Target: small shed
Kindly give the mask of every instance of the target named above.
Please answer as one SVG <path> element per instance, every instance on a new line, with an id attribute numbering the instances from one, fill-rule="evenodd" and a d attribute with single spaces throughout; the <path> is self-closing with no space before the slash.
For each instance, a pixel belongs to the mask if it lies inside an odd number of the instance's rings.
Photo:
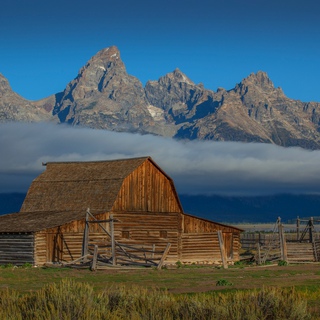
<path id="1" fill-rule="evenodd" d="M 101 244 L 108 241 L 106 234 L 100 229 L 111 230 L 108 222 L 112 216 L 115 220 L 114 227 L 114 238 L 119 242 L 134 245 L 154 246 L 164 250 L 169 242 L 171 246 L 165 263 L 217 263 L 221 262 L 221 238 L 228 262 L 239 261 L 240 237 L 241 229 L 207 220 L 184 213 L 172 179 L 149 156 L 140 158 L 85 162 L 51 162 L 46 164 L 46 170 L 32 182 L 19 213 L 8 214 L 0 217 L 0 264 L 12 263 L 17 265 L 27 263 L 35 265 L 73 261 L 81 256 L 86 225 L 86 212 L 89 207 L 92 215 L 102 223 L 90 227 L 90 241 Z"/>

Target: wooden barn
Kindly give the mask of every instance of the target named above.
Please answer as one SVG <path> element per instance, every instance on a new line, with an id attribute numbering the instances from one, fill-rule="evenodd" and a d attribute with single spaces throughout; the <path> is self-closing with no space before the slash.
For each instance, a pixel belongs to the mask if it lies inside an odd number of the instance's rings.
<path id="1" fill-rule="evenodd" d="M 239 260 L 240 234 L 242 230 L 190 215 L 184 213 L 172 180 L 149 156 L 140 158 L 89 162 L 51 162 L 46 164 L 46 170 L 33 181 L 19 213 L 8 214 L 0 217 L 0 264 L 14 263 L 18 265 L 29 263 L 39 266 L 48 263 L 65 263 L 76 260 L 84 254 L 84 240 L 89 245 L 95 244 L 102 248 L 107 248 L 112 240 L 125 245 L 151 247 L 164 251 L 170 242 L 170 249 L 164 262 L 170 264 L 179 261 L 183 263 L 221 263 L 225 257 L 229 263 Z M 90 211 L 90 217 L 96 221 L 88 229 L 88 207 Z M 115 239 L 109 240 L 110 231 Z"/>

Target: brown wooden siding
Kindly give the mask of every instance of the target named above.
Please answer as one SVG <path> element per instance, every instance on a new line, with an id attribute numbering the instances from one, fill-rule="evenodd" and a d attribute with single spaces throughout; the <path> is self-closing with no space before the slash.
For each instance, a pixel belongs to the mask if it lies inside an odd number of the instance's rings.
<path id="1" fill-rule="evenodd" d="M 180 256 L 181 263 L 221 263 L 221 253 L 220 249 L 218 236 L 217 232 L 212 232 L 210 233 L 186 233 L 181 235 L 182 243 L 182 252 Z M 230 261 L 239 261 L 239 239 L 238 235 L 230 233 L 223 233 L 224 242 L 224 246 L 227 254 L 227 259 Z"/>
<path id="2" fill-rule="evenodd" d="M 154 213 L 151 215 L 147 213 L 137 213 L 115 212 L 114 217 L 120 221 L 115 223 L 115 237 L 118 242 L 126 244 L 144 245 L 149 246 L 155 245 L 157 251 L 165 249 L 167 243 L 171 242 L 171 247 L 166 261 L 172 261 L 176 262 L 178 259 L 179 217 L 179 213 L 162 212 L 164 213 Z M 123 237 L 123 231 L 129 232 L 129 238 Z M 160 236 L 166 234 L 166 239 Z"/>
<path id="3" fill-rule="evenodd" d="M 139 246 L 150 247 L 154 244 L 157 251 L 164 250 L 168 242 L 172 244 L 166 263 L 173 263 L 177 261 L 198 262 L 205 263 L 210 261 L 211 263 L 221 260 L 218 238 L 216 231 L 212 232 L 201 232 L 201 228 L 202 224 L 198 224 L 197 232 L 193 232 L 181 233 L 181 222 L 188 220 L 185 229 L 189 231 L 192 224 L 188 223 L 189 221 L 198 222 L 199 219 L 183 215 L 179 213 L 165 212 L 160 212 L 151 214 L 138 212 L 112 212 L 114 218 L 118 220 L 114 225 L 115 235 L 115 239 L 120 243 L 128 244 Z M 63 261 L 68 262 L 72 261 L 80 257 L 82 253 L 82 244 L 85 222 L 85 220 L 71 222 L 61 227 L 51 229 L 37 233 L 35 239 L 35 264 L 41 265 L 47 262 Z M 104 247 L 110 244 L 110 240 L 107 234 L 96 224 L 90 224 L 89 239 L 89 243 L 98 245 L 100 253 L 110 254 L 110 249 Z M 223 232 L 225 247 L 228 258 L 237 261 L 239 258 L 239 233 L 235 232 Z M 109 213 L 95 216 L 97 219 L 102 220 L 109 219 Z M 104 229 L 110 230 L 109 223 L 103 222 Z M 209 230 L 207 221 L 204 226 Z M 219 225 L 214 225 L 212 229 L 218 228 Z"/>
<path id="4" fill-rule="evenodd" d="M 134 171 L 125 179 L 112 209 L 112 211 L 124 211 L 161 212 L 181 212 L 180 205 L 171 181 L 156 167 L 149 161 L 146 161 Z"/>
<path id="5" fill-rule="evenodd" d="M 49 229 L 36 233 L 35 240 L 35 265 L 42 265 L 48 262 L 56 262 L 60 261 L 69 262 L 74 260 L 80 257 L 82 253 L 82 244 L 85 224 L 85 220 L 79 220 L 64 225 L 60 227 Z M 106 235 L 97 224 L 90 224 L 90 232 L 91 242 L 101 243 L 105 241 Z M 109 215 L 107 214 L 102 214 L 95 217 L 99 220 L 108 219 Z M 109 229 L 109 225 L 105 222 L 101 224 L 108 230 Z"/>
<path id="6" fill-rule="evenodd" d="M 171 248 L 168 256 L 167 261 L 177 261 L 178 251 L 178 225 L 179 217 L 178 213 L 161 213 L 149 214 L 137 212 L 135 213 L 115 212 L 113 217 L 119 221 L 115 223 L 115 238 L 118 242 L 131 245 L 150 247 L 154 244 L 157 251 L 164 250 L 169 241 L 171 244 Z M 75 221 L 59 228 L 55 228 L 42 232 L 37 233 L 36 238 L 36 263 L 40 265 L 49 262 L 54 262 L 61 261 L 68 262 L 76 259 L 80 257 L 82 252 L 82 243 L 85 221 Z M 90 224 L 89 239 L 89 243 L 96 244 L 100 247 L 110 244 L 110 240 L 107 234 L 96 224 Z M 97 216 L 97 219 L 109 219 L 109 214 Z M 123 238 L 123 231 L 129 231 L 129 238 Z M 109 223 L 103 223 L 105 228 L 109 231 Z M 110 252 L 104 248 L 105 252 Z M 165 233 L 166 237 L 162 237 Z"/>
<path id="7" fill-rule="evenodd" d="M 224 232 L 240 233 L 241 232 L 237 229 L 233 227 L 224 225 L 210 221 L 184 214 L 183 217 L 183 232 L 186 233 L 202 233 L 200 232 L 207 233 L 214 232 L 220 230 Z"/>
<path id="8" fill-rule="evenodd" d="M 217 232 L 211 233 L 190 233 L 182 234 L 182 246 L 181 263 L 212 263 L 221 261 L 221 255 L 219 246 L 219 242 Z"/>
<path id="9" fill-rule="evenodd" d="M 37 266 L 43 265 L 48 261 L 47 256 L 47 235 L 45 231 L 43 231 L 35 234 L 35 248 L 34 261 L 35 265 L 39 265 Z"/>
<path id="10" fill-rule="evenodd" d="M 240 259 L 240 252 L 239 252 L 241 247 L 240 238 L 240 233 L 236 234 L 233 234 L 233 245 L 234 249 L 233 254 L 233 261 L 239 261 Z"/>
<path id="11" fill-rule="evenodd" d="M 27 233 L 25 234 L 0 234 L 0 264 L 3 265 L 11 263 L 17 265 L 22 265 L 26 263 L 34 264 L 34 235 L 31 233 Z"/>
<path id="12" fill-rule="evenodd" d="M 115 239 L 120 243 L 129 244 L 139 246 L 150 247 L 154 244 L 157 251 L 164 250 L 168 242 L 172 244 L 166 263 L 173 263 L 177 261 L 202 262 L 213 262 L 221 260 L 219 244 L 216 231 L 208 232 L 210 229 L 209 222 L 200 220 L 195 217 L 190 217 L 179 213 L 165 212 L 152 213 L 130 212 L 112 212 L 114 218 L 118 220 L 114 223 Z M 85 220 L 81 220 L 72 222 L 60 227 L 50 229 L 37 233 L 35 239 L 35 264 L 40 265 L 50 262 L 55 262 L 59 261 L 70 262 L 80 257 L 82 253 L 82 243 L 85 224 Z M 110 254 L 110 249 L 104 247 L 110 244 L 109 236 L 100 228 L 98 224 L 90 224 L 89 239 L 89 243 L 98 245 L 100 253 Z M 228 258 L 237 261 L 239 258 L 239 232 L 223 232 L 225 247 Z M 111 212 L 95 216 L 99 220 L 109 219 Z M 219 230 L 219 225 L 212 223 L 211 230 Z M 181 233 L 181 224 L 184 220 L 184 229 L 188 231 L 187 233 Z M 109 223 L 103 222 L 104 229 L 110 230 Z M 194 229 L 198 232 L 190 232 L 195 225 L 198 227 Z M 202 232 L 203 227 L 207 232 Z"/>

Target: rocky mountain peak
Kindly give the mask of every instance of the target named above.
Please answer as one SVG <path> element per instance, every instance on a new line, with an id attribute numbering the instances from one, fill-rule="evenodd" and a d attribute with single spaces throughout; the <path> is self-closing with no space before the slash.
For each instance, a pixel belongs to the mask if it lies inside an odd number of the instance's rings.
<path id="1" fill-rule="evenodd" d="M 39 107 L 36 102 L 29 101 L 25 99 L 13 91 L 7 79 L 0 73 L 0 123 L 7 122 L 16 121 L 33 122 L 49 120 L 51 116 L 42 106 L 42 103 Z"/>
<path id="2" fill-rule="evenodd" d="M 274 84 L 273 83 L 268 76 L 266 72 L 260 71 L 256 72 L 258 73 L 251 73 L 248 77 L 244 79 L 236 86 L 236 90 L 239 89 L 244 90 L 242 89 L 248 90 L 248 87 L 251 87 L 258 88 L 264 91 L 271 91 L 275 90 Z"/>
<path id="3" fill-rule="evenodd" d="M 274 89 L 274 85 L 273 83 L 268 76 L 266 72 L 260 71 L 259 71 L 255 74 L 256 73 L 251 73 L 244 81 L 253 85 L 258 86 L 266 90 L 270 89 Z"/>
<path id="4" fill-rule="evenodd" d="M 90 126 L 112 130 L 138 132 L 144 132 L 141 123 L 148 125 L 154 120 L 148 110 L 143 87 L 141 82 L 135 77 L 128 75 L 124 65 L 120 57 L 120 52 L 117 47 L 113 46 L 102 50 L 92 57 L 80 71 L 75 79 L 69 83 L 63 93 L 61 93 L 57 99 L 53 112 L 59 118 L 60 122 Z"/>
<path id="5" fill-rule="evenodd" d="M 273 83 L 268 76 L 266 72 L 260 71 L 256 72 L 258 73 L 251 73 L 247 78 L 243 79 L 240 83 L 235 86 L 234 91 L 242 96 L 246 96 L 251 95 L 259 96 L 261 94 L 272 94 L 283 95 L 282 90 L 279 88 L 275 88 Z"/>
<path id="6" fill-rule="evenodd" d="M 177 68 L 170 74 L 169 72 L 168 76 L 175 80 L 179 82 L 182 82 L 187 83 L 191 85 L 194 85 L 194 82 L 187 77 L 184 73 L 180 71 L 181 70 Z"/>
<path id="7" fill-rule="evenodd" d="M 117 47 L 113 46 L 108 48 L 107 48 L 100 51 L 87 62 L 85 66 L 81 68 L 79 72 L 77 77 L 71 82 L 69 84 L 66 90 L 69 94 L 72 90 L 73 97 L 76 99 L 82 99 L 93 94 L 96 91 L 102 92 L 111 78 L 116 74 L 121 74 L 126 73 L 124 65 L 120 57 L 120 53 Z"/>
<path id="8" fill-rule="evenodd" d="M 94 71 L 98 73 L 96 74 L 101 74 L 100 70 L 104 71 L 104 72 L 115 67 L 125 70 L 125 67 L 120 57 L 120 52 L 117 47 L 113 46 L 104 49 L 100 51 L 90 59 L 84 67 L 80 69 L 79 75 L 80 74 L 82 74 L 86 72 L 89 73 Z"/>
<path id="9" fill-rule="evenodd" d="M 169 73 L 164 76 L 159 78 L 158 83 L 162 85 L 167 86 L 173 84 L 183 83 L 191 85 L 195 85 L 195 83 L 191 80 L 182 72 L 177 68 L 174 71 Z M 152 82 L 154 81 L 149 81 Z"/>
<path id="10" fill-rule="evenodd" d="M 12 91 L 12 90 L 8 81 L 0 72 L 0 95 L 1 95 L 6 92 L 8 91 Z"/>

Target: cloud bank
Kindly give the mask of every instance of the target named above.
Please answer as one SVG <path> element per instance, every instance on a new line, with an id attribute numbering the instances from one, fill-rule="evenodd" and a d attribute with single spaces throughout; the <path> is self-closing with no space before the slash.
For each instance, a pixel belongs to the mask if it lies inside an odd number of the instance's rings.
<path id="1" fill-rule="evenodd" d="M 26 192 L 33 179 L 45 169 L 41 162 L 60 161 L 76 161 L 101 160 L 149 156 L 174 180 L 178 194 L 256 195 L 284 193 L 320 193 L 320 151 L 310 151 L 297 148 L 284 148 L 273 145 L 265 144 L 230 142 L 196 141 L 183 142 L 161 137 L 79 128 L 45 123 L 35 124 L 10 123 L 0 125 L 0 192 Z"/>

